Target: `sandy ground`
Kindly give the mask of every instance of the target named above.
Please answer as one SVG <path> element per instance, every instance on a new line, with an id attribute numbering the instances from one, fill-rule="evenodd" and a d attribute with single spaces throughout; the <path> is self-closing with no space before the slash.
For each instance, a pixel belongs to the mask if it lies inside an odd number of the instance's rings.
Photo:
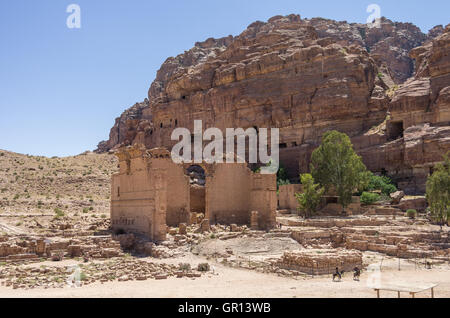
<path id="1" fill-rule="evenodd" d="M 197 279 L 182 278 L 182 279 L 173 278 L 158 281 L 154 280 L 127 282 L 98 283 L 80 288 L 48 289 L 15 290 L 0 286 L 0 297 L 7 298 L 19 298 L 26 297 L 35 298 L 60 297 L 69 298 L 268 298 L 376 298 L 376 292 L 367 286 L 368 272 L 363 273 L 360 282 L 354 282 L 350 273 L 340 282 L 332 282 L 331 278 L 327 276 L 313 278 L 309 277 L 296 279 L 279 277 L 272 274 L 263 274 L 249 270 L 229 268 L 219 264 L 214 265 L 215 274 L 209 274 Z M 431 270 L 416 269 L 414 264 L 402 262 L 402 270 L 398 272 L 398 265 L 395 259 L 383 261 L 382 281 L 399 284 L 418 283 L 438 283 L 439 287 L 435 289 L 435 298 L 450 298 L 450 269 L 447 264 Z M 398 293 L 392 292 L 382 292 L 381 298 L 396 298 Z M 430 298 L 430 291 L 415 296 L 419 298 Z M 202 261 L 190 255 L 190 260 Z M 408 298 L 409 294 L 403 294 L 402 297 Z"/>

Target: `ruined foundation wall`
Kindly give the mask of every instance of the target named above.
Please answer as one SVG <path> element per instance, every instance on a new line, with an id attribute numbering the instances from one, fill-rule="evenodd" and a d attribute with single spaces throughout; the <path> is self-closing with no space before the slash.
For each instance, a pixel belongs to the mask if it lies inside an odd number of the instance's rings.
<path id="1" fill-rule="evenodd" d="M 318 251 L 310 250 L 312 251 L 298 252 L 285 252 L 285 253 L 278 263 L 279 267 L 290 270 L 297 270 L 297 271 L 313 275 L 322 275 L 334 273 L 337 267 L 340 271 L 351 272 L 355 267 L 362 268 L 363 262 L 361 253 L 356 251 L 344 251 L 336 252 L 336 250 L 322 250 Z"/>

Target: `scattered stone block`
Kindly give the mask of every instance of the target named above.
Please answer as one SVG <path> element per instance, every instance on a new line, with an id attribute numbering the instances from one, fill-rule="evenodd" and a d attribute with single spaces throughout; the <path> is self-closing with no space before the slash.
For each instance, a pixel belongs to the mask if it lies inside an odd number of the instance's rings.
<path id="1" fill-rule="evenodd" d="M 404 198 L 405 194 L 403 191 L 399 191 L 392 193 L 390 196 L 392 200 L 391 203 L 392 204 L 396 205 L 400 203 L 400 201 Z"/>
<path id="2" fill-rule="evenodd" d="M 231 230 L 231 232 L 240 232 L 240 228 L 235 224 L 231 224 L 230 228 Z"/>
<path id="3" fill-rule="evenodd" d="M 163 280 L 168 279 L 168 275 L 166 274 L 157 274 L 156 276 L 155 274 L 155 279 L 158 280 Z"/>
<path id="4" fill-rule="evenodd" d="M 179 229 L 178 234 L 181 235 L 187 235 L 187 224 L 183 223 L 182 222 L 179 226 Z"/>
<path id="5" fill-rule="evenodd" d="M 200 229 L 201 233 L 208 232 L 210 232 L 211 231 L 209 219 L 204 219 L 201 224 L 200 227 Z"/>
<path id="6" fill-rule="evenodd" d="M 425 212 L 425 211 L 427 207 L 427 202 L 425 197 L 416 197 L 410 198 L 406 197 L 402 199 L 401 200 L 398 206 L 401 210 L 406 212 L 407 210 L 412 209 L 413 209 L 419 212 Z"/>

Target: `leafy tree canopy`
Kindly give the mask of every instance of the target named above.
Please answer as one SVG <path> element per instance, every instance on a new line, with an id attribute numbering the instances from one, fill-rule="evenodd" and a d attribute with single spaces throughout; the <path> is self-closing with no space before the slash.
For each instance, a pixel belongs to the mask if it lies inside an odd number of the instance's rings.
<path id="1" fill-rule="evenodd" d="M 301 181 L 303 185 L 303 193 L 297 193 L 296 197 L 299 204 L 299 211 L 304 213 L 304 216 L 307 218 L 312 215 L 316 212 L 319 205 L 320 205 L 321 199 L 324 193 L 324 188 L 321 188 L 319 184 L 315 184 L 314 179 L 311 174 L 302 174 L 301 177 Z"/>
<path id="2" fill-rule="evenodd" d="M 339 202 L 345 209 L 352 201 L 352 196 L 355 191 L 361 191 L 366 188 L 369 182 L 370 173 L 363 163 L 361 158 L 355 152 L 349 137 L 345 134 L 335 131 L 331 131 L 324 134 L 321 146 L 313 152 L 311 160 L 311 169 L 313 178 L 328 190 L 334 187 L 339 198 Z"/>
<path id="3" fill-rule="evenodd" d="M 442 225 L 449 222 L 450 218 L 450 151 L 444 157 L 444 163 L 437 165 L 433 174 L 428 178 L 427 183 L 427 187 L 426 192 L 427 198 L 430 208 L 431 214 L 434 220 L 438 222 Z"/>

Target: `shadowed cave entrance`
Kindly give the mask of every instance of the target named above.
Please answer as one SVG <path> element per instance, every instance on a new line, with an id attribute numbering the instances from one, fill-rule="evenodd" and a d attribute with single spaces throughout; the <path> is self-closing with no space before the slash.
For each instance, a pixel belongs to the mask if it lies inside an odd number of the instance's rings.
<path id="1" fill-rule="evenodd" d="M 404 125 L 403 121 L 398 121 L 400 122 L 394 122 L 390 123 L 389 128 L 389 140 L 394 141 L 392 140 L 396 140 L 400 138 L 403 138 L 404 134 Z"/>

